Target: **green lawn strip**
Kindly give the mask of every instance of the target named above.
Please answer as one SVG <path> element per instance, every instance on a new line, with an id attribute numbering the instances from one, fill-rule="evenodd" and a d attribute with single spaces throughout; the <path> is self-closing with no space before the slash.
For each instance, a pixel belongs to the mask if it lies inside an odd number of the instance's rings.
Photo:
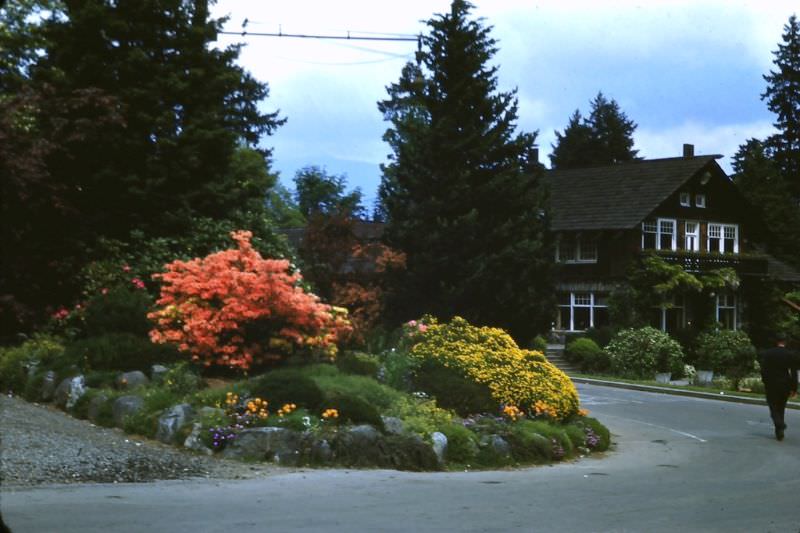
<path id="1" fill-rule="evenodd" d="M 698 392 L 714 395 L 731 395 L 757 399 L 765 399 L 764 393 L 755 393 L 747 391 L 737 391 L 721 389 L 715 387 L 692 385 L 679 385 L 658 383 L 653 380 L 635 380 L 606 375 L 598 375 L 573 373 L 569 376 L 575 378 L 591 379 L 635 385 L 639 385 L 663 389 L 680 390 Z M 800 401 L 796 399 L 788 401 L 791 404 L 800 407 Z"/>

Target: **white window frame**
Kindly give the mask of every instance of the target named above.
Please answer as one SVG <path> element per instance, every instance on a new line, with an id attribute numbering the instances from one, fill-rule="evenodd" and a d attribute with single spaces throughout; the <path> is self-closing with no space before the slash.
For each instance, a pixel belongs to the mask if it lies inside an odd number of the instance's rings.
<path id="1" fill-rule="evenodd" d="M 668 307 L 663 305 L 656 308 L 660 310 L 660 325 L 659 329 L 663 332 L 667 332 L 667 311 L 670 309 L 680 309 L 680 320 L 681 326 L 686 326 L 686 306 L 685 297 L 681 296 L 679 301 L 676 302 L 676 298 L 673 297 L 672 303 L 672 307 Z"/>
<path id="2" fill-rule="evenodd" d="M 699 208 L 704 208 L 707 206 L 706 201 L 706 195 L 704 194 L 696 194 L 695 197 L 695 206 Z"/>
<path id="3" fill-rule="evenodd" d="M 645 236 L 647 233 L 656 234 L 656 250 L 658 245 L 658 222 L 644 221 L 643 220 L 642 225 L 641 250 L 645 250 Z M 653 229 L 654 226 L 655 231 L 647 231 Z"/>
<path id="4" fill-rule="evenodd" d="M 670 250 L 675 251 L 677 248 L 677 223 L 676 219 L 657 218 L 656 250 L 661 250 L 661 236 L 668 233 L 662 231 L 662 222 L 670 224 L 672 228 L 671 237 L 671 246 Z"/>
<path id="5" fill-rule="evenodd" d="M 700 223 L 697 221 L 684 221 L 684 250 L 698 252 L 700 251 Z M 692 232 L 689 231 L 689 226 L 690 224 L 694 225 L 694 231 Z M 689 237 L 692 237 L 694 245 L 690 247 Z"/>
<path id="6" fill-rule="evenodd" d="M 735 331 L 739 329 L 738 305 L 738 295 L 732 291 L 717 294 L 715 298 L 715 319 L 717 323 L 721 323 L 720 318 L 720 310 L 725 309 L 725 310 L 729 309 L 733 311 L 733 330 Z M 720 296 L 726 296 L 726 305 L 720 305 Z M 728 298 L 732 299 L 732 302 L 728 300 Z"/>
<path id="7" fill-rule="evenodd" d="M 734 234 L 733 245 L 733 254 L 739 254 L 739 228 L 738 224 L 729 224 L 713 222 L 709 222 L 707 232 L 707 250 L 710 252 L 718 252 L 724 255 L 725 251 L 724 240 L 725 242 L 725 233 L 726 229 L 733 229 Z M 712 228 L 718 228 L 719 234 L 719 244 L 717 249 L 715 250 L 711 248 Z"/>
<path id="8" fill-rule="evenodd" d="M 576 331 L 586 331 L 584 330 L 576 330 L 574 326 L 575 308 L 589 308 L 589 328 L 595 327 L 595 308 L 608 308 L 608 304 L 597 304 L 597 300 L 594 291 L 569 291 L 569 305 L 558 305 L 559 308 L 569 308 L 570 312 L 569 315 L 570 317 L 567 331 L 573 332 Z M 576 294 L 585 295 L 589 295 L 589 303 L 577 303 Z M 561 325 L 562 329 L 566 325 L 562 323 Z"/>
<path id="9" fill-rule="evenodd" d="M 691 205 L 691 194 L 688 192 L 681 192 L 679 196 L 679 201 L 680 205 L 686 207 L 690 207 Z"/>

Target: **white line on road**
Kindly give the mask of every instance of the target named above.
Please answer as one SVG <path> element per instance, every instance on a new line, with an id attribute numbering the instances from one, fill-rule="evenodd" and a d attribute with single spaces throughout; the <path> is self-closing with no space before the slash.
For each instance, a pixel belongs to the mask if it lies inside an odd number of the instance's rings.
<path id="1" fill-rule="evenodd" d="M 629 418 L 606 414 L 605 413 L 601 416 L 606 417 L 616 418 L 644 425 L 661 429 L 667 430 L 671 432 L 685 436 L 703 443 L 708 441 L 695 435 L 672 428 Z"/>

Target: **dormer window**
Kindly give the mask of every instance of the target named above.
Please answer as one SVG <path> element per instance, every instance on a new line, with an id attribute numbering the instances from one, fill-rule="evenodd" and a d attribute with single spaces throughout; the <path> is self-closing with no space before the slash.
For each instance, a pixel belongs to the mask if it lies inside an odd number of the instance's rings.
<path id="1" fill-rule="evenodd" d="M 691 197 L 690 193 L 686 192 L 681 192 L 680 195 L 680 205 L 686 207 L 690 207 L 691 205 Z"/>
<path id="2" fill-rule="evenodd" d="M 706 206 L 706 198 L 705 194 L 696 194 L 695 197 L 695 206 L 699 208 L 705 208 Z"/>

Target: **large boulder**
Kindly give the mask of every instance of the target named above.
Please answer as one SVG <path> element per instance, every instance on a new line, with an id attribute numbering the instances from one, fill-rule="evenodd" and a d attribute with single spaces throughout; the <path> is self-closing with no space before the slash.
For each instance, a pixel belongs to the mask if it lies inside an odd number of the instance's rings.
<path id="1" fill-rule="evenodd" d="M 383 435 L 374 427 L 367 425 L 359 425 L 340 429 L 332 443 L 333 453 L 333 461 L 344 466 L 357 467 L 373 467 L 390 468 L 402 470 L 436 470 L 440 468 L 439 462 L 431 446 L 417 435 Z"/>
<path id="2" fill-rule="evenodd" d="M 112 405 L 112 415 L 115 426 L 122 427 L 126 417 L 135 414 L 143 408 L 144 402 L 143 398 L 133 395 L 126 395 L 116 399 Z"/>
<path id="3" fill-rule="evenodd" d="M 150 378 L 152 382 L 158 384 L 163 382 L 164 378 L 169 369 L 165 366 L 159 364 L 155 364 L 151 366 L 150 374 Z"/>
<path id="4" fill-rule="evenodd" d="M 53 400 L 57 384 L 57 375 L 53 370 L 49 370 L 44 375 L 41 387 L 40 394 L 40 400 L 47 402 Z"/>
<path id="5" fill-rule="evenodd" d="M 384 425 L 385 433 L 390 434 L 399 435 L 405 433 L 405 425 L 403 421 L 399 418 L 395 417 L 381 416 Z"/>
<path id="6" fill-rule="evenodd" d="M 431 434 L 432 447 L 435 454 L 440 464 L 444 464 L 448 444 L 448 440 L 446 436 L 442 433 L 437 431 Z"/>
<path id="7" fill-rule="evenodd" d="M 173 406 L 163 412 L 158 420 L 158 425 L 155 438 L 160 441 L 169 444 L 174 444 L 177 440 L 179 430 L 190 421 L 194 416 L 194 409 L 190 404 L 182 403 Z"/>
<path id="8" fill-rule="evenodd" d="M 120 373 L 115 380 L 115 384 L 118 389 L 124 390 L 128 390 L 148 384 L 149 380 L 145 374 L 138 370 Z"/>
<path id="9" fill-rule="evenodd" d="M 275 427 L 259 427 L 245 429 L 237 433 L 236 438 L 224 448 L 223 454 L 225 457 L 273 461 L 280 464 L 295 465 L 299 462 L 302 433 L 285 428 Z"/>
<path id="10" fill-rule="evenodd" d="M 55 390 L 54 395 L 54 401 L 56 405 L 61 408 L 71 409 L 80 397 L 84 395 L 86 391 L 85 379 L 83 375 L 79 375 L 74 377 L 63 379 Z"/>

